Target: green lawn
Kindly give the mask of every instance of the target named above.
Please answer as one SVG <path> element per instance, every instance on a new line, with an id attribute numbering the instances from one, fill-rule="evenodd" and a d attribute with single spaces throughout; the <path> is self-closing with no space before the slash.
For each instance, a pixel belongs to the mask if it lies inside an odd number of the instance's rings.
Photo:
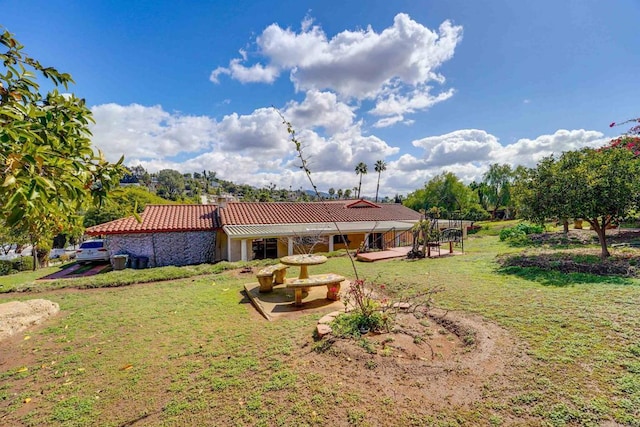
<path id="1" fill-rule="evenodd" d="M 559 276 L 549 273 L 512 275 L 499 271 L 495 255 L 520 250 L 503 245 L 494 234 L 467 239 L 464 256 L 414 261 L 399 260 L 358 264 L 360 276 L 386 284 L 390 292 L 401 295 L 440 285 L 446 290 L 436 295 L 438 307 L 472 312 L 498 323 L 525 347 L 531 361 L 518 369 L 506 386 L 488 380 L 484 399 L 467 406 L 452 406 L 434 413 L 396 409 L 380 397 L 370 396 L 366 384 L 354 388 L 349 384 L 326 384 L 321 375 L 299 361 L 313 348 L 312 334 L 318 314 L 269 322 L 257 315 L 240 291 L 247 279 L 226 271 L 187 269 L 191 278 L 102 289 L 60 289 L 0 294 L 0 302 L 44 297 L 60 304 L 63 314 L 12 341 L 12 347 L 0 346 L 0 424 L 5 425 L 200 425 L 327 425 L 376 425 L 386 416 L 386 425 L 600 425 L 609 419 L 624 425 L 640 425 L 640 282 L 634 279 L 596 280 L 590 275 Z M 137 282 L 136 275 L 157 275 L 156 269 L 106 273 L 98 279 L 103 287 L 110 279 L 122 284 Z M 354 277 L 349 260 L 341 256 L 313 269 L 313 273 L 332 272 Z M 373 411 L 358 410 L 358 403 L 374 399 Z M 26 273 L 22 289 L 38 287 Z M 7 361 L 8 352 L 17 359 Z"/>

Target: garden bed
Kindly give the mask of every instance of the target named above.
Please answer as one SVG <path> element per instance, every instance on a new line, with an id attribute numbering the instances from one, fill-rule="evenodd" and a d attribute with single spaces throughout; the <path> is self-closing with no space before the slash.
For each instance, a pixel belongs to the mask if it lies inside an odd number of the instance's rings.
<path id="1" fill-rule="evenodd" d="M 372 394 L 385 397 L 400 407 L 411 407 L 416 414 L 452 405 L 471 405 L 482 398 L 484 385 L 489 378 L 507 384 L 510 370 L 528 363 L 524 349 L 499 326 L 480 317 L 460 312 L 447 312 L 440 310 L 432 310 L 426 315 L 403 312 L 397 314 L 393 330 L 387 333 L 369 333 L 358 339 L 329 338 L 316 344 L 315 351 L 303 356 L 312 370 L 326 376 L 330 382 L 347 382 L 359 387 L 365 384 Z M 376 412 L 376 408 L 367 408 L 367 402 L 363 402 L 363 410 L 368 413 Z M 380 426 L 385 420 L 379 419 Z"/>

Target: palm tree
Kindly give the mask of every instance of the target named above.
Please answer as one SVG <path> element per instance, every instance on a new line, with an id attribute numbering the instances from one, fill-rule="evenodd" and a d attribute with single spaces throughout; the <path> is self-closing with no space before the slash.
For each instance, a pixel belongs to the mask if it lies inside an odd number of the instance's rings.
<path id="1" fill-rule="evenodd" d="M 360 162 L 355 168 L 356 175 L 360 175 L 359 184 L 358 188 L 357 189 L 357 196 L 358 200 L 360 198 L 361 188 L 362 176 L 367 173 L 367 166 L 364 162 Z"/>
<path id="2" fill-rule="evenodd" d="M 378 200 L 379 185 L 380 177 L 381 173 L 386 170 L 386 166 L 387 166 L 384 160 L 377 160 L 375 164 L 375 170 L 378 174 L 377 186 L 376 191 L 375 201 L 377 204 Z"/>
<path id="3" fill-rule="evenodd" d="M 343 191 L 342 189 L 338 189 L 337 191 L 337 195 L 338 199 L 342 199 L 343 195 Z"/>
<path id="4" fill-rule="evenodd" d="M 329 187 L 328 193 L 330 197 L 330 199 L 333 199 L 335 194 L 335 190 L 332 186 L 330 189 Z"/>
<path id="5" fill-rule="evenodd" d="M 344 190 L 344 195 L 345 199 L 349 199 L 351 196 L 352 191 L 351 189 L 348 189 Z"/>

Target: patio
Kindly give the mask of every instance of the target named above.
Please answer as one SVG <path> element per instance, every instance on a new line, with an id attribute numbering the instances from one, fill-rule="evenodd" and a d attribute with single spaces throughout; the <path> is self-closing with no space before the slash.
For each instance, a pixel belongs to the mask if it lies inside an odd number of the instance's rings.
<path id="1" fill-rule="evenodd" d="M 344 304 L 342 300 L 334 301 L 326 298 L 327 291 L 326 287 L 313 287 L 309 288 L 308 294 L 304 297 L 302 306 L 298 307 L 294 305 L 295 301 L 294 289 L 287 288 L 285 284 L 275 285 L 270 293 L 263 293 L 259 292 L 259 282 L 252 282 L 244 285 L 244 289 L 246 293 L 253 305 L 262 316 L 271 321 L 280 318 L 290 318 L 301 314 L 322 313 L 326 313 L 344 309 Z M 347 285 L 341 288 L 346 289 Z"/>

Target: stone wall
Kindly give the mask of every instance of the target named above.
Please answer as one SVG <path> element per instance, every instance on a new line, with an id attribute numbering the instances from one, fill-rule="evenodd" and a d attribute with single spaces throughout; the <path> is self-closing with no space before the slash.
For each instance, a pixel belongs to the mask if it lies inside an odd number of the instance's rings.
<path id="1" fill-rule="evenodd" d="M 216 235 L 215 231 L 194 231 L 192 232 L 173 232 L 151 233 L 125 234 L 108 235 L 106 239 L 107 248 L 111 256 L 124 253 L 135 256 L 145 256 L 149 258 L 149 267 L 155 267 L 173 265 L 177 266 L 206 263 L 211 263 L 215 261 Z"/>

